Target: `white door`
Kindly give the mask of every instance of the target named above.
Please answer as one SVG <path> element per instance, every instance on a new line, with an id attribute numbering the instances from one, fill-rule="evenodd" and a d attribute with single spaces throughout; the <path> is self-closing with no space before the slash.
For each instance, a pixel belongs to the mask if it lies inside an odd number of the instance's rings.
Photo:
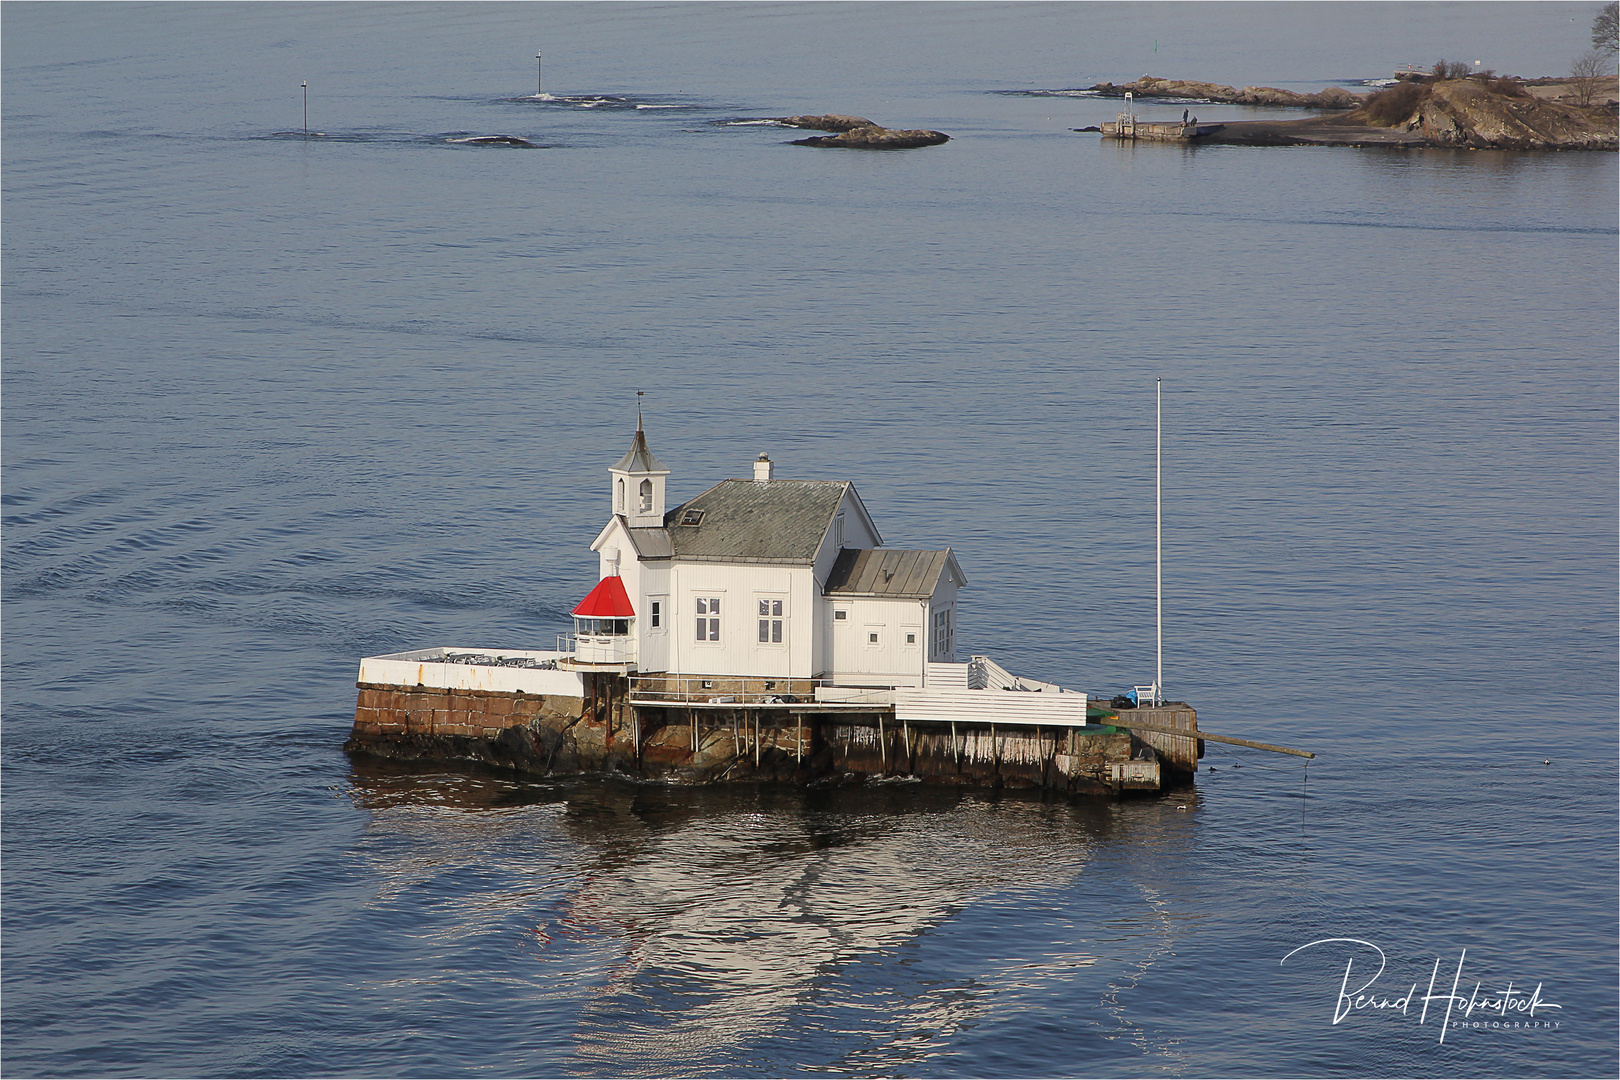
<path id="1" fill-rule="evenodd" d="M 834 676 L 859 672 L 860 668 L 860 646 L 858 638 L 858 630 L 853 622 L 849 605 L 830 604 L 832 659 L 831 671 Z"/>

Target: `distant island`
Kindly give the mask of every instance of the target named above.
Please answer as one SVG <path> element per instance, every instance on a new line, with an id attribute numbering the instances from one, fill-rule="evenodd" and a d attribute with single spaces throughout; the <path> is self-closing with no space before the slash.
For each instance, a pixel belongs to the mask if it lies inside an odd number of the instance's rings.
<path id="1" fill-rule="evenodd" d="M 1083 90 L 1103 96 L 1123 98 L 1127 93 L 1139 98 L 1170 98 L 1195 102 L 1319 109 L 1355 109 L 1366 99 L 1339 87 L 1330 87 L 1314 94 L 1301 94 L 1273 87 L 1248 87 L 1241 89 L 1208 82 L 1166 79 L 1144 74 L 1140 79 L 1127 84 L 1099 83 Z"/>
<path id="2" fill-rule="evenodd" d="M 1122 134 L 1115 123 L 1098 128 L 1105 136 L 1179 142 L 1252 145 L 1317 145 L 1569 150 L 1617 150 L 1617 120 L 1614 77 L 1576 93 L 1572 82 L 1548 79 L 1526 80 L 1488 76 L 1449 78 L 1421 77 L 1404 79 L 1376 93 L 1362 97 L 1334 87 L 1308 96 L 1260 86 L 1237 90 L 1223 85 L 1145 77 L 1129 85 L 1099 84 L 1091 90 L 1111 96 L 1132 95 L 1224 104 L 1263 105 L 1331 110 L 1330 114 L 1291 120 L 1200 122 L 1150 122 L 1141 117 Z"/>

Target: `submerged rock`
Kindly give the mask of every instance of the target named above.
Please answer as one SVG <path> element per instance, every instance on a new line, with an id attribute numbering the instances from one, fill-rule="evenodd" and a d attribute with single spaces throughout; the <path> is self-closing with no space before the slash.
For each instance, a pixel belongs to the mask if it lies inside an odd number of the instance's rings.
<path id="1" fill-rule="evenodd" d="M 949 141 L 949 136 L 937 131 L 917 129 L 897 130 L 884 127 L 864 118 L 838 114 L 779 117 L 778 122 L 794 127 L 835 132 L 829 136 L 816 136 L 793 141 L 793 145 L 882 150 L 907 149 L 940 144 Z"/>
<path id="2" fill-rule="evenodd" d="M 864 127 L 876 127 L 875 123 L 865 118 L 840 114 L 827 114 L 823 115 L 802 115 L 774 119 L 787 126 L 840 133 Z"/>
<path id="3" fill-rule="evenodd" d="M 949 136 L 937 131 L 927 130 L 893 130 L 873 125 L 856 129 L 836 135 L 812 137 L 793 141 L 793 145 L 801 145 L 840 148 L 887 150 L 907 149 L 940 144 L 949 141 Z"/>
<path id="4" fill-rule="evenodd" d="M 521 148 L 537 148 L 535 144 L 521 137 L 505 135 L 478 136 L 451 138 L 447 141 L 455 144 L 481 146 L 501 146 Z"/>

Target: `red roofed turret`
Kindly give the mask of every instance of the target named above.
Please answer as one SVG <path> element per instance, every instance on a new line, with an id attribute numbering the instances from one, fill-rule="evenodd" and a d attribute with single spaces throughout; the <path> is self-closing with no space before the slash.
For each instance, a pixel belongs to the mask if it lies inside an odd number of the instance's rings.
<path id="1" fill-rule="evenodd" d="M 599 618 L 626 619 L 635 617 L 635 611 L 620 577 L 611 576 L 603 578 L 572 612 L 573 616 L 585 618 Z"/>

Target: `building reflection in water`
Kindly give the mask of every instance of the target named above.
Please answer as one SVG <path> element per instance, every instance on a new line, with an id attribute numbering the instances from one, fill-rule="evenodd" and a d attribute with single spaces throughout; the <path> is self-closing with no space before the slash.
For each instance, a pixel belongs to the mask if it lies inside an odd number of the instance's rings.
<path id="1" fill-rule="evenodd" d="M 527 785 L 503 778 L 414 772 L 376 763 L 355 763 L 353 795 L 372 815 L 363 851 L 377 882 L 377 905 L 427 906 L 419 927 L 437 955 L 494 933 L 508 942 L 487 975 L 541 1005 L 567 1003 L 574 1018 L 568 1067 L 580 1072 L 637 1075 L 816 1067 L 885 1071 L 944 1052 L 953 1033 L 1018 994 L 1065 988 L 1099 963 L 1098 926 L 1083 926 L 1064 897 L 1120 822 L 1118 804 L 1051 802 L 906 784 L 811 790 L 777 787 L 680 788 L 599 780 Z M 1103 956 L 1103 970 L 1086 976 L 1102 1021 L 1119 1008 L 1119 988 L 1108 983 L 1169 949 L 1173 921 L 1153 918 L 1129 957 Z M 1165 823 L 1184 833 L 1190 816 Z"/>

